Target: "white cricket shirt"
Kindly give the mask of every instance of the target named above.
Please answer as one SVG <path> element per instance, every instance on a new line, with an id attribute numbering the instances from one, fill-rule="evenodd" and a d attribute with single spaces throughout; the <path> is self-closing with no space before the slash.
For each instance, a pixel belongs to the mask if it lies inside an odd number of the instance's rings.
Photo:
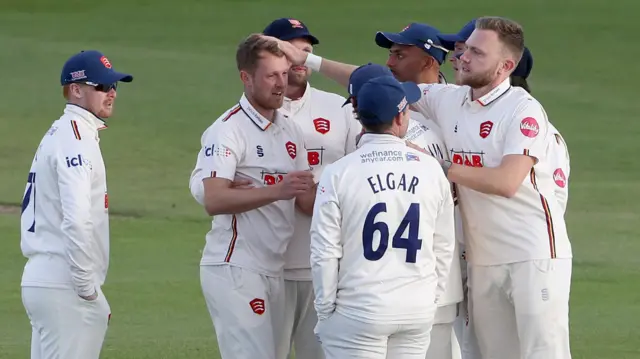
<path id="1" fill-rule="evenodd" d="M 206 130 L 202 138 L 202 146 L 197 163 L 200 168 L 196 170 L 211 177 L 224 178 L 233 181 L 236 176 L 251 180 L 255 188 L 275 184 L 282 180 L 283 176 L 292 171 L 309 170 L 302 132 L 297 124 L 278 111 L 273 122 L 260 115 L 243 94 L 238 104 L 227 111 Z M 284 264 L 284 252 L 293 234 L 295 213 L 295 199 L 276 201 L 260 208 L 235 215 L 216 215 L 212 222 L 212 228 L 206 236 L 206 243 L 200 265 L 230 264 L 266 275 L 276 277 L 282 275 Z"/>
<path id="2" fill-rule="evenodd" d="M 315 298 L 314 305 L 320 320 L 327 318 L 335 310 L 344 315 L 364 322 L 398 324 L 432 321 L 437 304 L 445 289 L 451 266 L 455 245 L 454 222 L 454 208 L 450 185 L 439 164 L 433 157 L 407 147 L 404 140 L 390 135 L 367 134 L 362 136 L 357 150 L 325 168 L 319 184 L 311 227 L 311 261 Z"/>
<path id="3" fill-rule="evenodd" d="M 493 265 L 548 258 L 570 258 L 572 254 L 561 207 L 556 199 L 553 171 L 547 154 L 547 147 L 551 136 L 547 116 L 539 102 L 523 89 L 512 87 L 508 78 L 488 94 L 474 101 L 471 100 L 470 88 L 436 84 L 428 85 L 422 84 L 423 95 L 420 101 L 412 105 L 413 109 L 436 121 L 441 128 L 452 162 L 468 166 L 485 167 L 498 167 L 504 156 L 512 154 L 527 155 L 537 158 L 537 162 L 512 198 L 481 193 L 462 186 L 457 186 L 459 202 L 463 219 L 465 240 L 468 261 L 475 265 Z"/>
<path id="4" fill-rule="evenodd" d="M 303 96 L 296 100 L 285 98 L 281 112 L 287 115 L 289 119 L 295 121 L 300 127 L 304 136 L 307 150 L 308 162 L 317 181 L 320 177 L 325 166 L 334 162 L 356 149 L 356 139 L 362 128 L 359 122 L 353 116 L 353 109 L 350 104 L 343 107 L 346 98 L 339 95 L 322 91 L 312 87 L 307 82 L 307 87 Z M 304 280 L 308 281 L 312 280 L 309 260 L 310 256 L 310 233 L 311 217 L 297 210 L 294 234 L 285 254 L 285 279 L 292 280 Z"/>
<path id="5" fill-rule="evenodd" d="M 98 131 L 106 127 L 103 121 L 79 106 L 68 104 L 60 118 L 53 123 L 40 142 L 30 169 L 22 203 L 21 226 L 21 249 L 24 256 L 28 258 L 22 277 L 22 286 L 30 287 L 73 288 L 80 296 L 89 296 L 95 293 L 96 287 L 104 284 L 109 264 L 109 226 L 106 172 L 100 148 Z"/>
<path id="6" fill-rule="evenodd" d="M 440 130 L 435 123 L 416 112 L 410 111 L 411 117 L 407 131 L 403 139 L 411 142 L 422 148 L 433 156 L 443 160 L 449 160 L 448 152 L 444 144 Z M 464 245 L 462 222 L 453 186 L 452 191 L 454 202 L 454 207 L 455 235 L 457 240 L 448 281 L 445 292 L 439 300 L 439 306 L 445 306 L 461 302 L 464 298 L 460 261 L 460 246 Z"/>

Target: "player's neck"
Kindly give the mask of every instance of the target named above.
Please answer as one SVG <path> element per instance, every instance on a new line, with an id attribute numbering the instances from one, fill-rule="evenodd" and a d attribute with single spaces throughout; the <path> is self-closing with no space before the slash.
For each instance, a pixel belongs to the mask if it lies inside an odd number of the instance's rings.
<path id="1" fill-rule="evenodd" d="M 500 77 L 498 77 L 495 79 L 489 84 L 485 86 L 478 88 L 472 88 L 471 92 L 472 96 L 472 101 L 474 101 L 488 94 L 489 93 L 501 84 L 506 78 Z"/>
<path id="2" fill-rule="evenodd" d="M 418 75 L 417 82 L 415 83 L 422 84 L 428 84 L 439 83 L 439 71 L 424 71 Z"/>
<path id="3" fill-rule="evenodd" d="M 302 85 L 296 85 L 288 84 L 287 89 L 285 93 L 285 95 L 287 98 L 295 101 L 303 97 L 305 93 L 307 87 L 306 83 Z"/>

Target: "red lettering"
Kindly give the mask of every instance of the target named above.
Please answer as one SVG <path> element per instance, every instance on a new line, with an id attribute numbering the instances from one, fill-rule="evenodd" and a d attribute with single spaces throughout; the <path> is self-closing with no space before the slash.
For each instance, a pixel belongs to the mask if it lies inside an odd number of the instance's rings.
<path id="1" fill-rule="evenodd" d="M 278 183 L 283 180 L 283 175 L 277 175 L 277 176 L 269 174 L 265 174 L 267 175 L 264 175 L 264 183 L 269 186 L 270 185 L 274 185 L 277 183 Z"/>
<path id="2" fill-rule="evenodd" d="M 477 154 L 468 154 L 454 153 L 452 160 L 453 163 L 466 166 L 473 167 L 483 167 L 482 156 Z"/>
<path id="3" fill-rule="evenodd" d="M 308 161 L 309 165 L 313 166 L 321 164 L 320 163 L 320 156 L 319 152 L 315 151 L 308 151 Z"/>

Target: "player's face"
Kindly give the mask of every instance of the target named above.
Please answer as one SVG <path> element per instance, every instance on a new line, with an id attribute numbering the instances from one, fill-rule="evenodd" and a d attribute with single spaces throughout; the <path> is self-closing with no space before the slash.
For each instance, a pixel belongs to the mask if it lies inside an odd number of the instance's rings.
<path id="1" fill-rule="evenodd" d="M 387 65 L 397 80 L 402 82 L 409 81 L 418 82 L 419 75 L 425 67 L 425 52 L 415 46 L 412 46 L 393 44 L 390 50 Z"/>
<path id="2" fill-rule="evenodd" d="M 480 88 L 488 85 L 496 79 L 501 71 L 505 59 L 503 47 L 499 40 L 496 32 L 489 30 L 483 30 L 475 29 L 466 42 L 466 48 L 458 63 L 460 75 L 461 84 L 469 86 L 473 88 Z"/>
<path id="3" fill-rule="evenodd" d="M 263 52 L 253 75 L 249 75 L 245 84 L 253 99 L 258 105 L 268 110 L 273 110 L 278 109 L 283 105 L 284 93 L 287 86 L 290 64 L 285 56 L 279 57 L 267 52 Z"/>
<path id="4" fill-rule="evenodd" d="M 116 89 L 109 86 L 103 86 L 101 85 L 96 87 L 84 84 L 73 84 L 75 85 L 71 90 L 79 105 L 99 117 L 105 119 L 112 116 L 115 100 L 117 96 Z"/>
<path id="5" fill-rule="evenodd" d="M 454 79 L 456 84 L 459 85 L 461 84 L 461 75 L 459 67 L 460 59 L 459 61 L 458 55 L 461 55 L 465 50 L 465 42 L 456 42 L 454 46 L 453 52 L 449 60 L 451 62 L 454 73 Z"/>
<path id="6" fill-rule="evenodd" d="M 305 86 L 310 76 L 312 71 L 308 68 L 304 66 L 292 66 L 289 71 L 288 78 L 288 84 L 294 86 Z M 297 38 L 289 41 L 292 44 L 299 49 L 305 52 L 312 53 L 313 51 L 313 47 L 310 42 L 306 39 Z"/>

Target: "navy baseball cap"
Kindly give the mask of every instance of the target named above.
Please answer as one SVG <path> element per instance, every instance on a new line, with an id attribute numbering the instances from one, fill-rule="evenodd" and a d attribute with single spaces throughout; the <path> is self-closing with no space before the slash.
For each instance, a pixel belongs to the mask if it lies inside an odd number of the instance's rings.
<path id="1" fill-rule="evenodd" d="M 389 68 L 378 64 L 369 63 L 359 67 L 354 70 L 350 76 L 349 81 L 348 88 L 349 96 L 343 106 L 349 103 L 351 98 L 356 97 L 359 90 L 361 86 L 369 80 L 376 77 L 385 76 L 393 76 L 393 75 Z"/>
<path id="2" fill-rule="evenodd" d="M 120 81 L 123 82 L 130 82 L 134 79 L 132 75 L 118 72 L 115 71 L 111 63 L 105 55 L 98 51 L 93 50 L 82 51 L 67 60 L 63 67 L 61 75 L 61 85 L 79 82 L 84 83 L 89 83 L 106 85 L 110 85 Z"/>
<path id="3" fill-rule="evenodd" d="M 442 45 L 449 50 L 454 50 L 456 42 L 465 42 L 470 36 L 475 29 L 476 19 L 473 19 L 463 26 L 463 27 L 458 33 L 452 34 L 440 34 L 440 40 Z"/>
<path id="4" fill-rule="evenodd" d="M 392 76 L 381 76 L 369 80 L 362 85 L 357 94 L 358 109 L 357 111 L 360 122 L 364 125 L 373 125 L 392 122 L 395 116 L 402 112 L 410 105 L 418 101 L 421 96 L 421 92 L 417 84 L 407 82 L 401 83 Z"/>
<path id="5" fill-rule="evenodd" d="M 389 49 L 394 44 L 415 46 L 419 47 L 433 57 L 440 64 L 444 63 L 448 49 L 443 46 L 440 41 L 440 31 L 433 27 L 425 24 L 417 23 L 412 23 L 398 33 L 382 32 L 376 32 L 375 41 L 378 46 Z"/>
<path id="6" fill-rule="evenodd" d="M 517 76 L 522 77 L 526 79 L 530 74 L 532 70 L 533 64 L 533 58 L 531 53 L 529 49 L 525 46 L 523 54 L 516 68 L 512 73 L 512 76 Z"/>
<path id="7" fill-rule="evenodd" d="M 311 34 L 305 24 L 298 20 L 290 18 L 281 18 L 273 21 L 263 30 L 263 34 L 265 35 L 274 37 L 284 41 L 288 41 L 293 39 L 300 38 L 308 39 L 311 43 L 313 45 L 319 44 L 319 40 Z"/>

